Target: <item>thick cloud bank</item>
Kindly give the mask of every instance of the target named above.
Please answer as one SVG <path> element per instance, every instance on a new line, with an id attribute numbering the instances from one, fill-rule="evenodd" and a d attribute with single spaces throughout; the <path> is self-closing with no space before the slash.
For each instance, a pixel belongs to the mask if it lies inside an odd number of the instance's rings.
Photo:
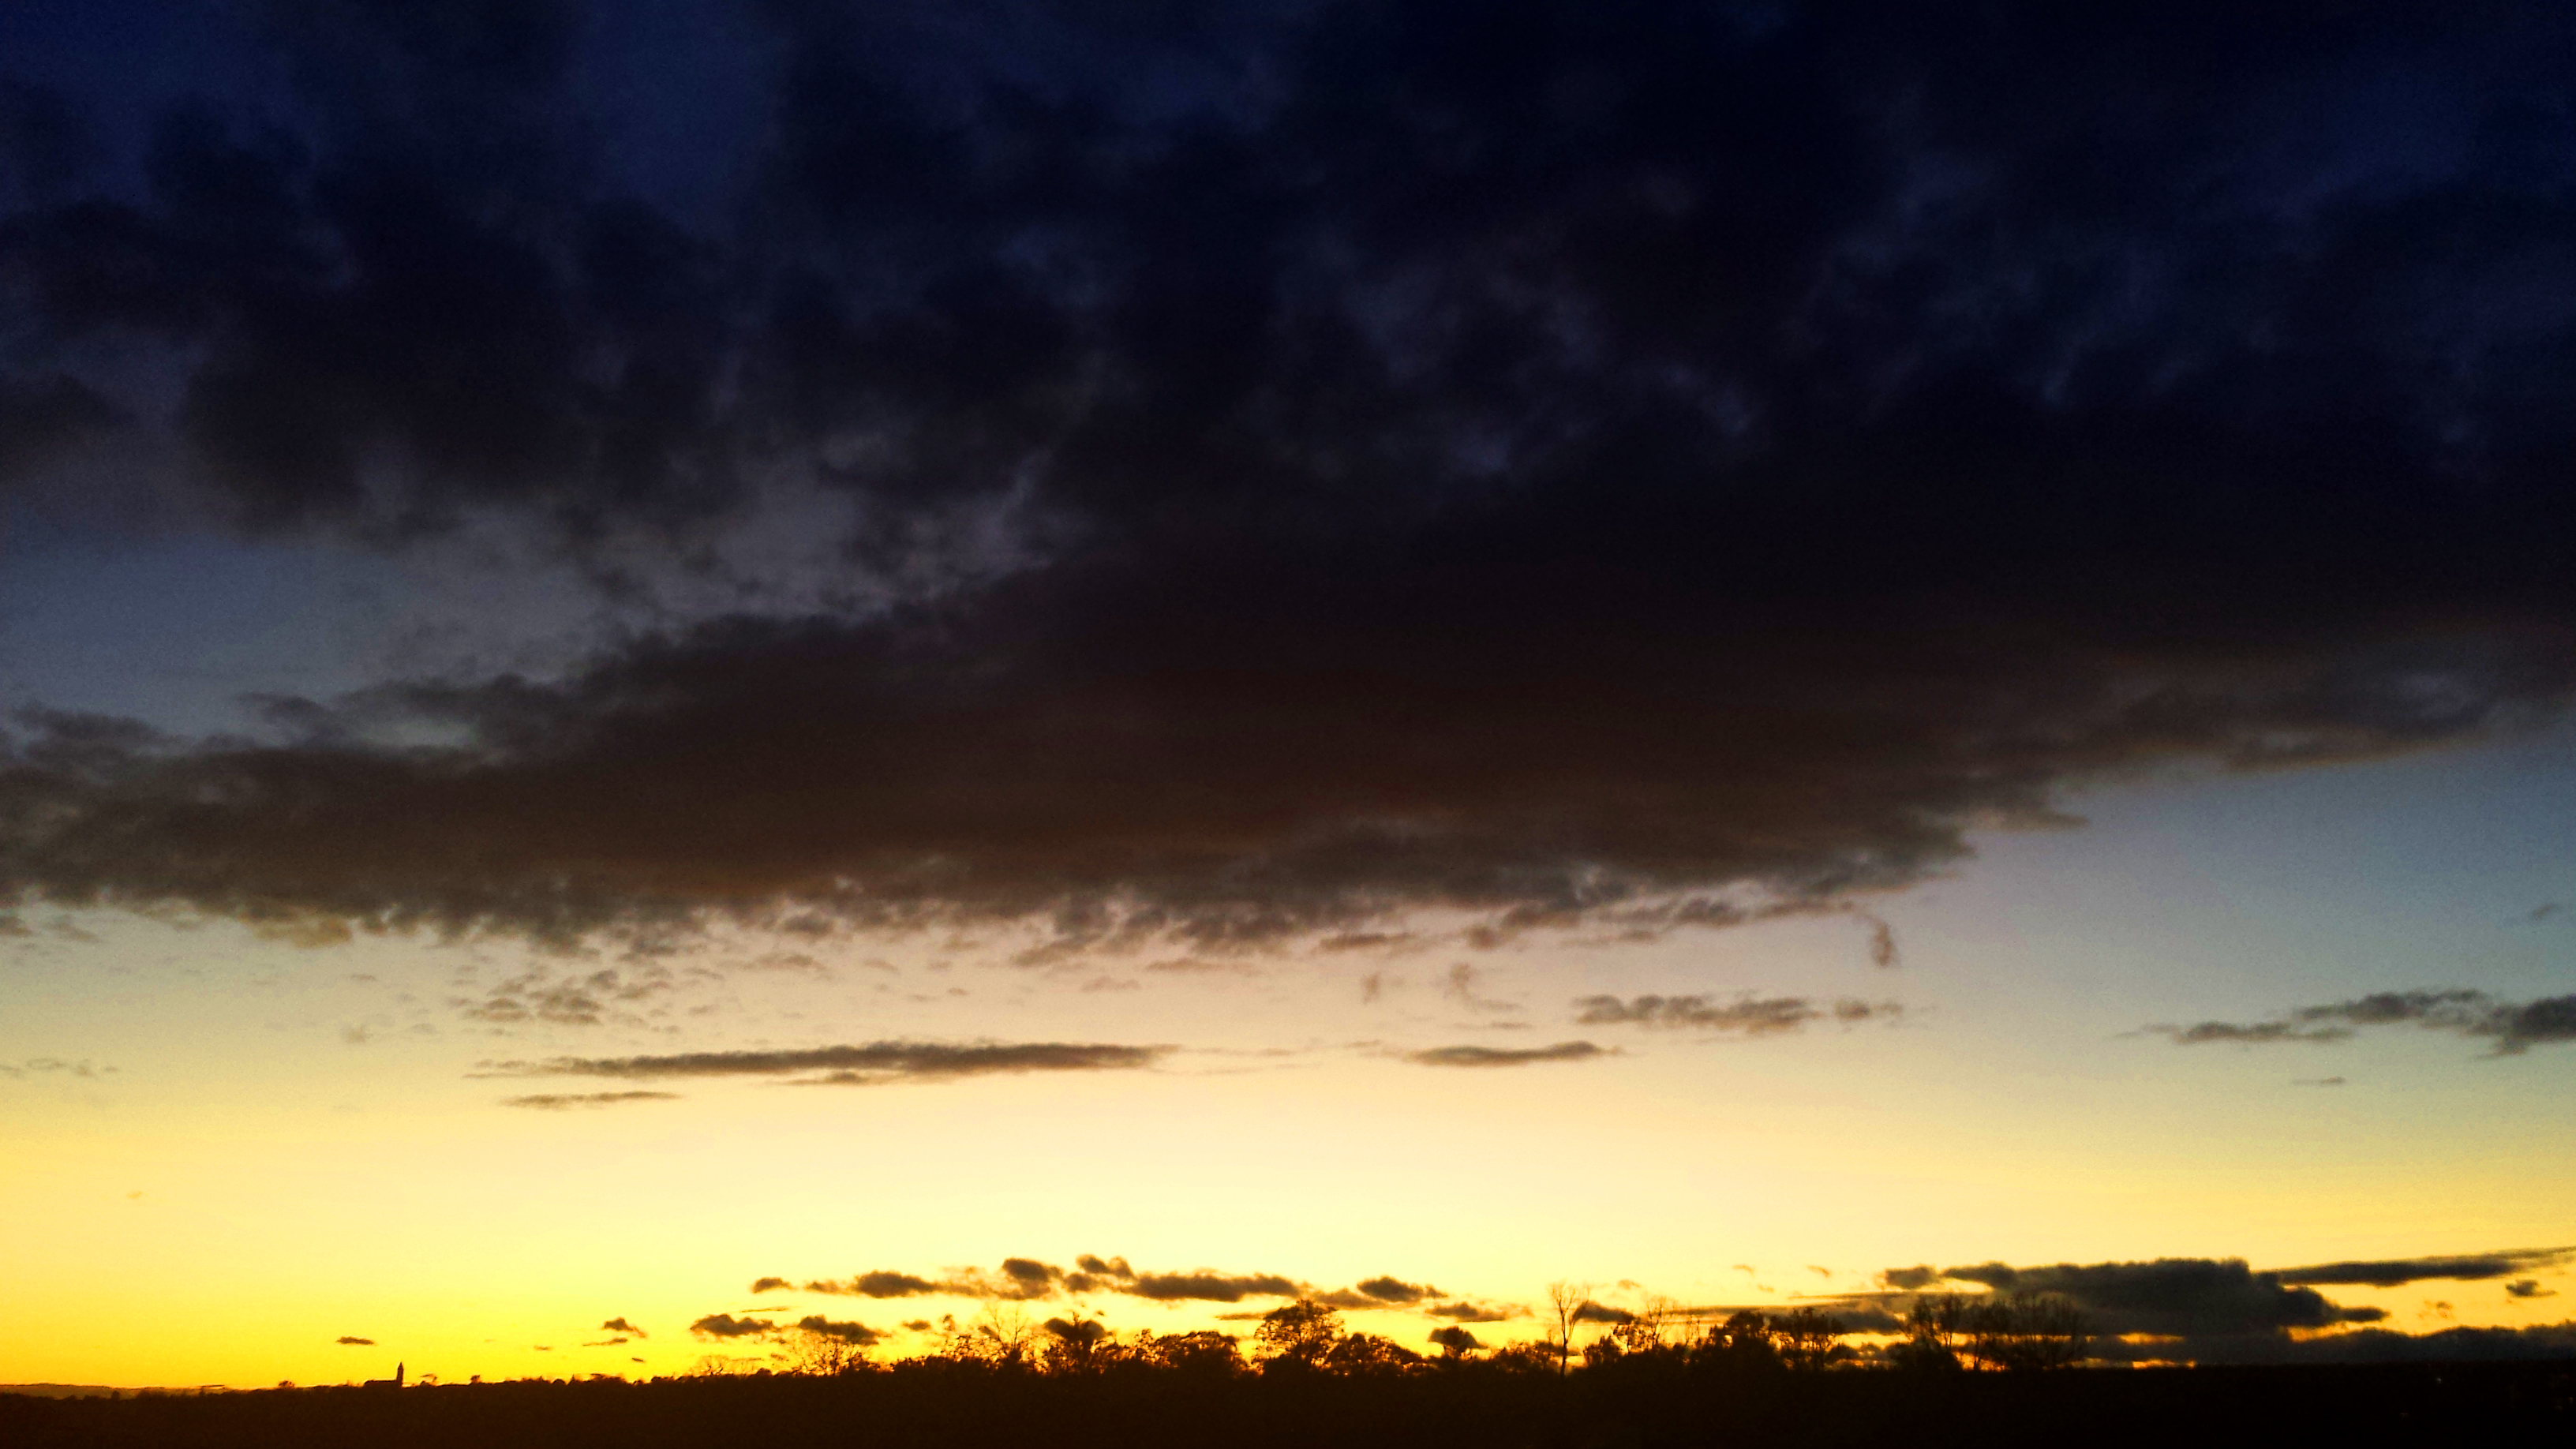
<path id="1" fill-rule="evenodd" d="M 544 937 L 811 911 L 862 924 L 1045 919 L 1062 939 L 1253 946 L 1436 906 L 1500 930 L 1576 924 L 1647 933 L 1912 881 L 1961 859 L 1972 826 L 2048 822 L 2067 783 L 2178 760 L 2286 767 L 2441 745 L 2559 709 L 2575 683 L 2575 197 L 2566 16 L 2363 5 L 1480 5 L 1167 8 L 1144 20 L 1026 5 L 932 27 L 782 6 L 728 15 L 748 99 L 674 97 L 698 150 L 591 144 L 605 11 L 297 6 L 237 40 L 306 79 L 283 116 L 218 95 L 159 116 L 139 157 L 81 145 L 82 97 L 9 87 L 0 258 L 12 327 L 0 389 L 0 487 L 42 506 L 97 479 L 142 476 L 237 530 L 338 535 L 393 549 L 492 517 L 620 580 L 638 557 L 691 568 L 775 507 L 837 530 L 848 576 L 799 593 L 836 605 L 647 628 L 561 676 L 409 679 L 336 700 L 275 700 L 256 738 L 165 739 L 131 722 L 24 712 L 0 752 L 0 897 L 206 911 L 299 930 L 418 926 Z"/>

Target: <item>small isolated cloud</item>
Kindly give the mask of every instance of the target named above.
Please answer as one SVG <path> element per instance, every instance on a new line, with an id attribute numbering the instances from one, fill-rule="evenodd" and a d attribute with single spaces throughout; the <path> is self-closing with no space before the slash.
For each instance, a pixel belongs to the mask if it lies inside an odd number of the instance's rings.
<path id="1" fill-rule="evenodd" d="M 703 1337 L 725 1339 L 768 1336 L 777 1332 L 776 1325 L 757 1319 L 739 1318 L 727 1313 L 718 1313 L 705 1316 L 690 1325 L 690 1332 Z"/>
<path id="2" fill-rule="evenodd" d="M 748 1291 L 755 1295 L 766 1292 L 788 1289 L 792 1286 L 788 1280 L 774 1276 L 766 1276 L 757 1279 L 751 1284 Z"/>
<path id="3" fill-rule="evenodd" d="M 614 1058 L 557 1058 L 539 1062 L 510 1061 L 487 1064 L 491 1076 L 580 1076 L 645 1079 L 746 1076 L 791 1078 L 801 1085 L 869 1085 L 908 1080 L 948 1080 L 975 1076 L 1040 1072 L 1130 1070 L 1151 1067 L 1174 1049 L 1168 1046 L 1112 1044 L 888 1041 L 795 1050 L 706 1052 Z"/>
<path id="4" fill-rule="evenodd" d="M 1470 1331 L 1462 1326 L 1452 1324 L 1434 1330 L 1428 1337 L 1430 1343 L 1453 1353 L 1464 1354 L 1481 1349 L 1484 1345 Z"/>
<path id="5" fill-rule="evenodd" d="M 1520 1305 L 1481 1303 L 1469 1299 L 1427 1306 L 1423 1311 L 1428 1316 L 1460 1324 L 1501 1322 L 1527 1316 L 1529 1311 Z"/>
<path id="6" fill-rule="evenodd" d="M 1874 966 L 1891 970 L 1900 964 L 1900 953 L 1892 927 L 1884 920 L 1873 915 L 1864 914 L 1862 918 L 1870 928 L 1869 955 Z"/>
<path id="7" fill-rule="evenodd" d="M 2291 1086 L 2329 1088 L 2347 1086 L 2347 1079 L 2341 1075 L 2316 1078 L 2293 1079 Z"/>
<path id="8" fill-rule="evenodd" d="M 1472 1010 L 1486 1012 L 1507 1012 L 1515 1009 L 1513 1003 L 1483 996 L 1479 993 L 1478 984 L 1483 973 L 1469 963 L 1463 961 L 1452 964 L 1443 980 L 1442 993 L 1445 998 Z"/>
<path id="9" fill-rule="evenodd" d="M 601 1330 L 628 1335 L 634 1338 L 648 1338 L 646 1331 L 634 1325 L 622 1315 L 605 1321 L 599 1326 Z"/>
<path id="10" fill-rule="evenodd" d="M 1160 1302 L 1200 1301 L 1233 1303 L 1254 1296 L 1296 1297 L 1306 1290 L 1303 1284 L 1280 1275 L 1263 1273 L 1230 1274 L 1198 1269 L 1191 1272 L 1143 1273 L 1115 1291 Z"/>
<path id="11" fill-rule="evenodd" d="M 1391 1276 L 1380 1276 L 1355 1283 L 1355 1290 L 1377 1302 L 1391 1304 L 1412 1304 L 1426 1299 L 1444 1296 L 1438 1288 L 1425 1284 L 1413 1284 L 1404 1282 Z"/>
<path id="12" fill-rule="evenodd" d="M 813 1280 L 802 1286 L 809 1292 L 884 1299 L 956 1291 L 953 1286 L 913 1275 L 889 1271 L 873 1271 L 842 1280 Z M 761 1279 L 760 1283 L 780 1287 L 787 1286 L 782 1279 Z M 754 1291 L 765 1291 L 756 1283 Z"/>
<path id="13" fill-rule="evenodd" d="M 862 1323 L 851 1321 L 832 1321 L 821 1315 L 809 1315 L 798 1320 L 794 1327 L 802 1332 L 861 1347 L 870 1346 L 880 1341 L 883 1335 Z"/>
<path id="14" fill-rule="evenodd" d="M 1402 1054 L 1404 1060 L 1423 1066 L 1470 1068 L 1516 1067 L 1549 1062 L 1578 1061 L 1617 1054 L 1587 1041 L 1569 1041 L 1538 1048 L 1510 1049 L 1465 1045 L 1420 1050 Z"/>
<path id="15" fill-rule="evenodd" d="M 1667 996 L 1645 995 L 1626 1000 L 1606 994 L 1580 998 L 1574 1003 L 1579 1025 L 1633 1025 L 1659 1029 L 1690 1030 L 1758 1037 L 1797 1032 L 1813 1022 L 1829 1019 L 1847 1024 L 1901 1018 L 1905 1009 L 1900 1003 L 1845 998 L 1827 1004 L 1803 997 L 1759 997 L 1748 993 L 1726 1002 L 1699 995 Z"/>
<path id="16" fill-rule="evenodd" d="M 116 1073 L 118 1068 L 111 1066 L 100 1067 L 85 1059 L 77 1061 L 49 1057 L 29 1059 L 16 1066 L 0 1064 L 0 1075 L 16 1078 L 35 1076 L 61 1075 L 85 1079 Z"/>
<path id="17" fill-rule="evenodd" d="M 375 1346 L 375 1341 L 369 1338 L 351 1335 L 343 1335 L 335 1340 L 336 1344 L 344 1346 Z"/>
<path id="18" fill-rule="evenodd" d="M 1910 1267 L 1889 1268 L 1878 1274 L 1878 1281 L 1888 1289 L 1905 1291 L 1919 1291 L 1942 1280 L 1942 1272 L 1929 1264 Z"/>
<path id="19" fill-rule="evenodd" d="M 515 1096 L 502 1099 L 500 1104 L 508 1107 L 548 1111 L 562 1111 L 580 1108 L 596 1108 L 637 1102 L 679 1100 L 682 1094 L 645 1090 L 586 1093 L 546 1093 Z"/>
<path id="20" fill-rule="evenodd" d="M 2505 1290 L 2508 1296 L 2515 1299 L 2538 1299 L 2558 1296 L 2555 1290 L 2544 1289 L 2537 1279 L 2522 1279 L 2505 1284 Z"/>
<path id="21" fill-rule="evenodd" d="M 2348 1040 L 2364 1028 L 2409 1025 L 2490 1041 L 2493 1056 L 2520 1055 L 2534 1046 L 2576 1041 L 2576 993 L 2523 1003 L 2504 1002 L 2476 989 L 2451 988 L 2375 993 L 2350 1000 L 2300 1008 L 2266 1020 L 2243 1023 L 2210 1020 L 2186 1026 L 2158 1023 L 2145 1029 L 2184 1045 L 2223 1044 L 2332 1043 Z"/>

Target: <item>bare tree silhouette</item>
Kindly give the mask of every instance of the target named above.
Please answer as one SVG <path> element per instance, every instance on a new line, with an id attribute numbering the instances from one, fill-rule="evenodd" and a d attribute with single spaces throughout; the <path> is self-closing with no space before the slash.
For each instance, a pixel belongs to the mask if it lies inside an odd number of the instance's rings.
<path id="1" fill-rule="evenodd" d="M 1579 1311 L 1588 1303 L 1595 1285 L 1588 1282 L 1579 1283 L 1561 1279 L 1548 1284 L 1546 1290 L 1547 1309 L 1546 1340 L 1556 1356 L 1560 1375 L 1570 1371 Z"/>

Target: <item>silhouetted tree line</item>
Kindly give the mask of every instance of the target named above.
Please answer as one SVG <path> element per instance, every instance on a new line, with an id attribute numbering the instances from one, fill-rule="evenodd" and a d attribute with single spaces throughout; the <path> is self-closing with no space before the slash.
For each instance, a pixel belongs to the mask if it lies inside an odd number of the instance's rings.
<path id="1" fill-rule="evenodd" d="M 1268 1312 L 1248 1333 L 1119 1334 L 1079 1312 L 1035 1322 L 1016 1304 L 994 1304 L 968 1323 L 945 1320 L 930 1351 L 886 1363 L 869 1358 L 867 1328 L 813 1317 L 773 1333 L 771 1365 L 741 1373 L 754 1360 L 711 1358 L 699 1373 L 639 1383 L 609 1377 L 367 1390 L 353 1387 L 75 1401 L 0 1395 L 0 1444 L 12 1449 L 231 1449 L 281 1445 L 360 1449 L 651 1449 L 716 1443 L 1101 1449 L 1222 1444 L 1231 1449 L 1426 1449 L 1628 1449 L 1737 1444 L 2002 1449 L 2021 1444 L 2194 1445 L 2372 1442 L 2395 1435 L 2421 1442 L 2576 1442 L 2576 1363 L 2033 1371 L 2081 1365 L 2090 1337 L 2073 1305 L 2052 1297 L 1919 1297 L 1894 1349 L 1856 1351 L 1840 1323 L 1815 1311 L 1733 1313 L 1714 1321 L 1657 1299 L 1634 1311 L 1594 1303 L 1579 1285 L 1554 1285 L 1542 1339 L 1489 1351 L 1461 1324 L 1436 1331 L 1432 1356 L 1345 1326 L 1331 1305 L 1303 1299 Z"/>
<path id="2" fill-rule="evenodd" d="M 1903 1343 L 1868 1356 L 1844 1343 L 1845 1324 L 1810 1307 L 1777 1314 L 1742 1309 L 1701 1328 L 1687 1311 L 1659 1298 L 1636 1310 L 1608 1308 L 1590 1300 L 1588 1285 L 1550 1284 L 1545 1338 L 1489 1351 L 1464 1325 L 1448 1325 L 1429 1336 L 1437 1354 L 1426 1355 L 1377 1334 L 1347 1331 L 1333 1306 L 1306 1298 L 1265 1313 L 1245 1343 L 1216 1331 L 1119 1336 L 1099 1320 L 1076 1313 L 1035 1322 L 1015 1305 L 995 1305 L 966 1325 L 947 1319 L 932 1351 L 893 1365 L 879 1365 L 836 1324 L 782 1329 L 773 1373 L 834 1377 L 912 1367 L 1065 1375 L 1148 1372 L 1353 1376 L 1450 1372 L 1472 1363 L 1489 1372 L 1567 1375 L 1577 1370 L 1633 1376 L 1655 1370 L 1744 1375 L 1816 1371 L 1868 1362 L 1921 1371 L 2060 1369 L 2083 1363 L 2092 1335 L 2077 1305 L 2051 1294 L 2002 1297 L 1927 1296 L 1916 1300 Z M 706 1373 L 737 1372 L 745 1360 L 707 1360 Z M 1607 1324 L 1588 1344 L 1580 1342 L 1586 1324 Z"/>
<path id="3" fill-rule="evenodd" d="M 1451 1324 L 1429 1335 L 1437 1354 L 1425 1355 L 1381 1335 L 1346 1330 L 1336 1308 L 1311 1299 L 1296 1300 L 1264 1314 L 1246 1344 L 1233 1335 L 1205 1330 L 1170 1335 L 1144 1331 L 1121 1337 L 1099 1320 L 1076 1313 L 1035 1323 L 1014 1305 L 996 1305 L 965 1325 L 946 1319 L 932 1351 L 891 1364 L 877 1364 L 836 1325 L 788 1327 L 780 1332 L 770 1374 L 827 1377 L 905 1370 L 957 1369 L 1050 1375 L 1148 1373 L 1360 1376 L 1454 1372 L 1471 1364 L 1488 1373 L 1565 1375 L 1579 1367 L 1600 1372 L 1632 1372 L 1650 1366 L 1741 1374 L 1817 1370 L 1855 1361 L 1841 1322 L 1807 1308 L 1780 1315 L 1741 1310 L 1694 1333 L 1680 1310 L 1658 1299 L 1639 1311 L 1607 1309 L 1581 1296 L 1561 1303 L 1547 1339 L 1488 1351 L 1467 1327 Z M 2058 1366 L 2035 1356 L 1970 1355 L 1945 1361 L 2020 1367 Z M 714 1355 L 701 1364 L 706 1374 L 739 1373 L 751 1361 Z M 1607 1320 L 1606 1332 L 1577 1349 L 1582 1324 Z"/>
<path id="4" fill-rule="evenodd" d="M 1917 1297 L 1908 1312 L 1906 1340 L 1891 1351 L 1890 1360 L 1898 1366 L 1924 1370 L 1952 1370 L 1968 1367 L 2009 1370 L 2069 1368 L 2085 1360 L 2092 1339 L 2089 1324 L 2078 1306 L 2057 1295 L 2014 1294 L 2009 1296 L 1944 1294 Z"/>
<path id="5" fill-rule="evenodd" d="M 1072 1373 L 929 1355 L 861 1373 L 687 1376 L 649 1382 L 538 1380 L 383 1391 L 332 1388 L 76 1400 L 0 1396 L 0 1444 L 13 1449 L 201 1449 L 708 1449 L 708 1445 L 1093 1449 L 1220 1445 L 1235 1449 L 1693 1449 L 1699 1446 L 1859 1446 L 1916 1449 L 2172 1445 L 2539 1444 L 2576 1442 L 2576 1364 L 2541 1363 L 2088 1370 L 2064 1373 L 1703 1372 L 1623 1355 L 1606 1373 L 1471 1358 L 1408 1372 L 1245 1371 L 1194 1361 L 1185 1343 L 1173 1363 L 1148 1368 L 1133 1360 Z"/>

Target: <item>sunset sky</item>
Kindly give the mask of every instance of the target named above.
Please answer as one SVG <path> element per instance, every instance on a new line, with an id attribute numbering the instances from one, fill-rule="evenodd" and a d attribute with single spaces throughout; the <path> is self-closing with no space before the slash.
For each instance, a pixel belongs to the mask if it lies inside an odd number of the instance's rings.
<path id="1" fill-rule="evenodd" d="M 1555 1279 L 1613 1309 L 1815 1305 L 1881 1327 L 1919 1290 L 2063 1292 L 2132 1358 L 2267 1361 L 2576 1347 L 2576 19 L 2544 5 L 1361 3 L 17 3 L 0 6 L 0 1382 L 153 1385 L 659 1373 L 767 1354 L 803 1318 L 896 1357 L 985 1310 L 1228 1332 L 1301 1293 L 1417 1350 L 1444 1324 L 1511 1343 Z"/>

